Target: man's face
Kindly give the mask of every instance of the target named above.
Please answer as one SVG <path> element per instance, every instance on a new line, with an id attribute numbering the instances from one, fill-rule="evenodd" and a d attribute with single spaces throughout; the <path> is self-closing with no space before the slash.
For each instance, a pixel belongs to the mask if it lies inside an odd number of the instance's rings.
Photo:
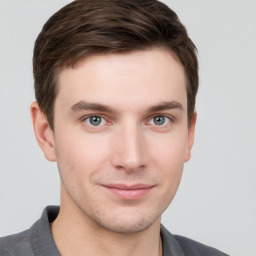
<path id="1" fill-rule="evenodd" d="M 150 50 L 129 53 L 92 56 L 81 61 L 74 67 L 63 70 L 59 77 L 59 91 L 55 102 L 54 123 L 54 153 L 57 161 L 62 183 L 61 209 L 75 207 L 83 212 L 85 218 L 105 229 L 117 232 L 130 233 L 144 230 L 160 219 L 161 215 L 171 202 L 178 188 L 182 174 L 184 162 L 189 159 L 193 140 L 193 126 L 188 131 L 187 114 L 186 81 L 183 67 L 167 50 L 155 48 Z"/>

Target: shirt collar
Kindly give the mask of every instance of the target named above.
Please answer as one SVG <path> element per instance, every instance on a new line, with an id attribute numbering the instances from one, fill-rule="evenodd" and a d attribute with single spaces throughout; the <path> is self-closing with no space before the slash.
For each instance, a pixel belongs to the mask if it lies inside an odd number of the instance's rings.
<path id="1" fill-rule="evenodd" d="M 33 225 L 31 229 L 32 233 L 31 239 L 32 245 L 35 255 L 42 256 L 60 256 L 60 255 L 54 241 L 51 231 L 50 227 L 50 223 L 55 220 L 59 212 L 59 206 L 47 206 L 44 210 L 40 219 Z M 160 233 L 162 242 L 163 256 L 178 256 L 176 255 L 182 256 L 184 255 L 181 248 L 178 243 L 175 239 L 173 235 L 162 225 L 161 226 Z"/>

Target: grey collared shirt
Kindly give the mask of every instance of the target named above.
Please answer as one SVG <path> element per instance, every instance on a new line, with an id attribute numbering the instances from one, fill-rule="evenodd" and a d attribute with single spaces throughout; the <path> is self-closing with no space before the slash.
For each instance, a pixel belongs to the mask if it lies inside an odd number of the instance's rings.
<path id="1" fill-rule="evenodd" d="M 61 256 L 54 242 L 51 231 L 50 227 L 50 223 L 56 218 L 59 212 L 59 207 L 55 206 L 48 206 L 44 210 L 40 219 L 29 229 L 20 233 L 1 238 L 0 239 L 0 256 Z M 163 250 L 163 256 L 222 256 L 227 255 L 213 248 L 204 245 L 184 237 L 173 235 L 161 225 L 161 235 Z"/>

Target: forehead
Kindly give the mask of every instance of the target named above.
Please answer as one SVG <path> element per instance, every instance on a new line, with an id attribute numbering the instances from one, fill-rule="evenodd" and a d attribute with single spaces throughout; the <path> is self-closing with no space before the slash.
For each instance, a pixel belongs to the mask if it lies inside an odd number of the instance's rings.
<path id="1" fill-rule="evenodd" d="M 82 60 L 72 67 L 66 68 L 60 73 L 58 82 L 59 90 L 56 101 L 62 101 L 72 105 L 81 100 L 97 102 L 108 105 L 110 104 L 129 105 L 142 103 L 143 104 L 156 104 L 159 102 L 174 100 L 182 101 L 184 106 L 186 103 L 186 81 L 184 69 L 171 52 L 165 49 L 157 48 L 147 50 L 125 53 L 101 55 L 93 55 Z"/>

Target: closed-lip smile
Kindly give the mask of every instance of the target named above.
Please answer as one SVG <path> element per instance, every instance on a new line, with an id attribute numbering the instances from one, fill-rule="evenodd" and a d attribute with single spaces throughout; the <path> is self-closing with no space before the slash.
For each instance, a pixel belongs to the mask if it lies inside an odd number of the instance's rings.
<path id="1" fill-rule="evenodd" d="M 144 196 L 150 192 L 155 186 L 155 185 L 144 184 L 142 183 L 129 185 L 127 184 L 117 183 L 119 184 L 107 184 L 102 186 L 104 187 L 113 194 L 118 197 L 129 200 L 133 200 L 138 199 Z"/>

